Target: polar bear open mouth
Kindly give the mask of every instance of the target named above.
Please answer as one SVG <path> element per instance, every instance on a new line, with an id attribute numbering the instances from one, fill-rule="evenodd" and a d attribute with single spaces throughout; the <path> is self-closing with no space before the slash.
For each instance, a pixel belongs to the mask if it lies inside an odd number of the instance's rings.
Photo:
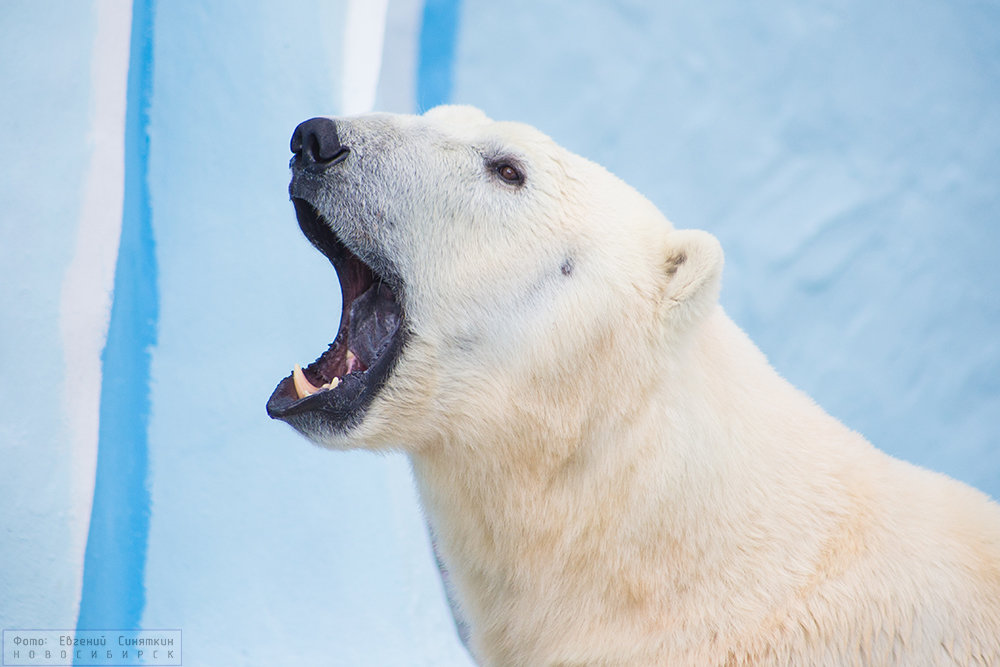
<path id="1" fill-rule="evenodd" d="M 348 248 L 311 204 L 302 199 L 293 198 L 299 226 L 311 243 L 332 262 L 340 281 L 343 303 L 338 333 L 326 351 L 304 369 L 295 364 L 294 372 L 280 382 L 268 400 L 267 410 L 270 417 L 288 421 L 297 427 L 305 426 L 302 417 L 313 427 L 318 417 L 326 427 L 343 428 L 356 424 L 387 378 L 402 347 L 403 313 L 393 282 L 380 275 Z"/>

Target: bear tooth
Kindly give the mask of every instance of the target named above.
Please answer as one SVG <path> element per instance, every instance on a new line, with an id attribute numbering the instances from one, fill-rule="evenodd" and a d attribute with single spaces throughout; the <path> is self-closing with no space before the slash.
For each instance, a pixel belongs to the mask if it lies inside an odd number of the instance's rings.
<path id="1" fill-rule="evenodd" d="M 325 389 L 327 390 L 336 388 L 339 384 L 341 380 L 339 377 L 334 377 L 331 381 L 322 385 L 321 389 Z"/>
<path id="2" fill-rule="evenodd" d="M 311 384 L 304 374 L 300 365 L 295 363 L 293 371 L 293 381 L 297 394 L 298 399 L 306 396 L 311 395 L 319 391 L 319 388 Z"/>
<path id="3" fill-rule="evenodd" d="M 356 355 L 352 351 L 348 349 L 345 356 L 346 368 L 346 373 L 351 373 L 358 364 Z"/>

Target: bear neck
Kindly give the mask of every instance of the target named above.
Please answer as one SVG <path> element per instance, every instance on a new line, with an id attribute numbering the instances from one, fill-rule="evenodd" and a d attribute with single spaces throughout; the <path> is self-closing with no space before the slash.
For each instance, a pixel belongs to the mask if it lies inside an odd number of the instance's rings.
<path id="1" fill-rule="evenodd" d="M 699 599 L 700 583 L 716 577 L 728 584 L 704 587 L 719 599 L 700 602 L 730 609 L 730 601 L 758 588 L 747 577 L 761 567 L 775 568 L 775 559 L 811 554 L 816 538 L 794 528 L 835 520 L 844 507 L 797 506 L 794 499 L 816 495 L 803 492 L 802 466 L 827 470 L 829 483 L 836 484 L 842 458 L 864 450 L 862 442 L 775 373 L 761 353 L 719 308 L 700 323 L 686 345 L 670 340 L 677 353 L 664 352 L 662 365 L 649 364 L 645 395 L 616 397 L 634 403 L 626 421 L 609 411 L 604 419 L 594 419 L 567 441 L 567 430 L 538 423 L 509 428 L 471 443 L 449 442 L 411 455 L 419 493 L 459 601 L 473 627 L 487 617 L 498 637 L 520 635 L 524 642 L 538 629 L 518 627 L 518 617 L 539 618 L 527 609 L 561 597 L 599 607 L 598 615 L 663 613 L 679 595 Z M 811 445 L 832 438 L 844 443 L 841 449 Z M 613 555 L 630 554 L 627 568 Z M 510 612 L 498 620 L 497 608 Z"/>

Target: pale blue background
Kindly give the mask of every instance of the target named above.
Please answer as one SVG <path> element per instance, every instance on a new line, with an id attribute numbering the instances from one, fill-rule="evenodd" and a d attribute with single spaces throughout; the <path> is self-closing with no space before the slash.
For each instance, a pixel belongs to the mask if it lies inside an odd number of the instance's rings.
<path id="1" fill-rule="evenodd" d="M 383 109 L 412 112 L 417 107 L 420 65 L 446 75 L 436 95 L 481 106 L 494 117 L 532 122 L 572 149 L 609 167 L 652 199 L 678 226 L 708 229 L 721 239 L 727 256 L 722 302 L 787 377 L 879 447 L 1000 496 L 1000 219 L 1000 5 L 992 2 L 547 2 L 431 2 L 430 14 L 449 4 L 459 10 L 453 49 L 425 49 L 448 34 L 420 35 L 423 2 L 390 1 L 379 101 Z M 159 310 L 150 365 L 148 439 L 149 522 L 142 579 L 142 627 L 184 629 L 186 665 L 326 664 L 369 665 L 468 664 L 453 632 L 404 458 L 320 452 L 265 415 L 263 402 L 293 362 L 313 359 L 338 322 L 336 280 L 327 263 L 298 233 L 286 194 L 289 134 L 306 117 L 339 112 L 344 3 L 191 1 L 153 3 L 153 58 L 147 182 L 156 255 Z M 66 423 L 51 384 L 65 381 L 58 325 L 59 287 L 71 249 L 86 161 L 89 57 L 94 31 L 92 2 L 22 2 L 0 4 L 0 399 L 0 627 L 74 627 L 79 609 L 73 586 L 84 560 L 65 543 L 66 524 L 81 520 L 67 503 Z"/>

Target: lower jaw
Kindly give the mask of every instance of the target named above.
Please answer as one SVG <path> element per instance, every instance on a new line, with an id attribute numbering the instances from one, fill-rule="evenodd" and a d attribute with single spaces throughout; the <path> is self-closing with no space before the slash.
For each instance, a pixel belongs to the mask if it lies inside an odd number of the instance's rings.
<path id="1" fill-rule="evenodd" d="M 280 381 L 266 404 L 269 417 L 287 422 L 308 437 L 325 434 L 348 433 L 361 423 L 371 404 L 377 397 L 388 380 L 408 338 L 401 327 L 392 337 L 387 346 L 367 370 L 345 374 L 335 388 L 300 397 L 295 387 L 294 377 L 290 375 Z"/>

